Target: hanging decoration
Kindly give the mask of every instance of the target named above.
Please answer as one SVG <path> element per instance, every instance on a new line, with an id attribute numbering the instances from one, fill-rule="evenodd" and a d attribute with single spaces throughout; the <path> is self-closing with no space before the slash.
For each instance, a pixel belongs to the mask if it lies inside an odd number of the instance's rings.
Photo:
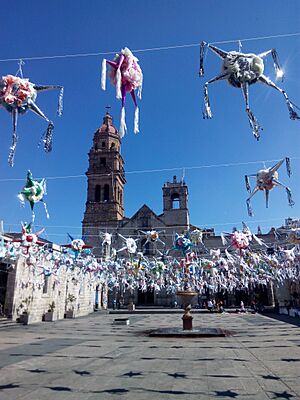
<path id="1" fill-rule="evenodd" d="M 221 80 L 227 80 L 230 85 L 237 88 L 241 88 L 246 104 L 246 111 L 248 118 L 254 137 L 258 140 L 260 136 L 260 132 L 261 128 L 256 118 L 250 109 L 248 92 L 249 86 L 258 82 L 262 83 L 280 92 L 284 97 L 289 111 L 290 119 L 295 120 L 300 120 L 300 116 L 296 113 L 295 108 L 299 109 L 295 104 L 291 102 L 285 91 L 279 87 L 269 78 L 264 73 L 264 63 L 263 59 L 271 53 L 277 78 L 283 79 L 283 72 L 280 66 L 277 53 L 275 49 L 269 50 L 259 54 L 249 53 L 243 53 L 239 51 L 224 51 L 213 45 L 202 41 L 200 48 L 200 68 L 199 73 L 200 77 L 204 77 L 204 60 L 205 50 L 209 49 L 222 59 L 222 70 L 220 74 L 212 79 L 206 82 L 204 86 L 204 111 L 203 116 L 206 120 L 212 118 L 212 114 L 208 92 L 208 85 Z"/>
<path id="2" fill-rule="evenodd" d="M 54 125 L 52 121 L 48 118 L 36 104 L 37 94 L 42 91 L 56 89 L 60 89 L 59 102 L 57 113 L 60 117 L 62 115 L 63 105 L 63 86 L 45 85 L 39 85 L 31 83 L 28 78 L 23 78 L 21 64 L 19 64 L 19 70 L 22 77 L 10 75 L 3 76 L 0 82 L 0 105 L 12 114 L 12 124 L 13 128 L 12 137 L 12 142 L 8 159 L 9 166 L 14 166 L 14 159 L 18 137 L 17 132 L 17 126 L 18 116 L 24 114 L 29 110 L 35 113 L 48 122 L 48 126 L 43 139 L 44 145 L 44 150 L 49 153 L 52 149 L 52 141 Z"/>
<path id="3" fill-rule="evenodd" d="M 49 214 L 47 208 L 47 206 L 44 200 L 44 195 L 46 195 L 46 182 L 45 177 L 39 181 L 33 180 L 32 172 L 28 169 L 27 175 L 27 179 L 24 187 L 18 196 L 22 204 L 24 204 L 25 200 L 29 202 L 32 212 L 32 223 L 35 220 L 34 205 L 39 202 L 43 203 L 47 218 L 49 218 Z"/>
<path id="4" fill-rule="evenodd" d="M 117 251 L 120 252 L 126 250 L 131 255 L 136 253 L 137 249 L 137 241 L 140 239 L 134 239 L 130 237 L 126 238 L 120 234 L 118 232 L 118 234 L 124 242 L 124 246 L 120 249 Z"/>
<path id="5" fill-rule="evenodd" d="M 159 236 L 160 234 L 166 232 L 164 231 L 160 231 L 152 230 L 144 231 L 140 230 L 140 234 L 141 232 L 144 236 L 145 240 L 143 245 L 142 246 L 143 251 L 146 248 L 147 244 L 152 243 L 156 249 L 157 243 L 163 244 L 161 245 L 164 247 L 165 247 L 165 243 L 161 240 Z"/>
<path id="6" fill-rule="evenodd" d="M 203 244 L 203 231 L 199 229 L 195 229 L 189 233 L 190 238 L 192 242 L 194 245 Z"/>
<path id="7" fill-rule="evenodd" d="M 247 207 L 249 216 L 253 216 L 253 213 L 250 201 L 253 196 L 259 191 L 265 191 L 266 205 L 268 209 L 269 193 L 274 187 L 281 187 L 285 189 L 287 194 L 289 206 L 293 206 L 294 204 L 290 188 L 282 184 L 278 179 L 278 173 L 277 171 L 285 161 L 288 176 L 290 177 L 291 173 L 290 160 L 291 159 L 287 158 L 276 163 L 273 167 L 260 170 L 255 174 L 245 176 L 246 189 L 250 193 L 250 197 L 247 200 Z M 256 185 L 252 192 L 251 189 L 249 178 L 256 178 Z"/>
<path id="8" fill-rule="evenodd" d="M 125 118 L 125 107 L 126 93 L 130 92 L 135 106 L 134 123 L 134 133 L 139 133 L 139 108 L 136 99 L 135 90 L 138 89 L 138 98 L 141 99 L 141 95 L 143 79 L 143 74 L 138 62 L 138 60 L 126 46 L 115 57 L 113 61 L 103 59 L 102 66 L 101 87 L 104 91 L 106 88 L 106 69 L 107 63 L 110 67 L 109 75 L 112 83 L 116 88 L 116 98 L 122 100 L 122 104 L 120 126 L 119 132 L 121 139 L 127 130 Z"/>
<path id="9" fill-rule="evenodd" d="M 186 256 L 187 252 L 189 252 L 193 244 L 188 234 L 182 235 L 184 234 L 177 234 L 176 232 L 175 237 L 174 244 L 171 250 L 176 250 L 181 251 L 184 256 Z"/>
<path id="10" fill-rule="evenodd" d="M 111 234 L 107 232 L 100 232 L 99 235 L 102 240 L 102 246 L 111 246 L 112 242 L 112 234 Z"/>
<path id="11" fill-rule="evenodd" d="M 243 230 L 241 231 L 235 230 L 233 233 L 223 232 L 221 234 L 222 243 L 224 246 L 227 245 L 229 240 L 229 245 L 226 250 L 228 251 L 232 248 L 236 250 L 237 250 L 241 255 L 244 250 L 249 249 L 250 244 L 253 240 L 262 247 L 264 245 L 263 241 L 250 231 L 249 227 L 243 222 Z"/>
<path id="12" fill-rule="evenodd" d="M 42 290 L 43 284 L 39 276 L 53 276 L 59 284 L 61 271 L 68 274 L 75 286 L 88 281 L 92 285 L 106 285 L 108 289 L 124 295 L 125 290 L 140 290 L 144 292 L 151 289 L 158 293 L 162 290 L 169 295 L 183 289 L 185 286 L 204 294 L 208 288 L 212 293 L 224 289 L 231 293 L 236 290 L 253 288 L 257 285 L 266 285 L 270 282 L 281 282 L 287 279 L 300 279 L 300 255 L 298 246 L 288 249 L 282 249 L 279 244 L 274 247 L 271 254 L 268 247 L 253 250 L 250 245 L 251 239 L 248 228 L 244 224 L 243 233 L 249 240 L 235 241 L 236 237 L 229 234 L 227 238 L 231 245 L 224 252 L 219 249 L 213 249 L 208 257 L 199 257 L 196 252 L 186 251 L 184 257 L 165 256 L 163 261 L 155 258 L 149 258 L 140 253 L 130 253 L 126 256 L 116 259 L 112 256 L 106 259 L 98 259 L 91 254 L 84 254 L 82 242 L 73 243 L 73 248 L 79 255 L 60 252 L 49 248 L 45 245 L 31 245 L 26 255 L 19 243 L 8 242 L 5 235 L 5 254 L 1 257 L 1 261 L 13 265 L 17 257 L 22 256 L 32 275 L 30 281 L 22 280 L 22 287 L 26 288 L 31 285 Z M 243 250 L 235 254 L 238 249 Z M 229 249 L 234 251 L 229 253 Z"/>
<path id="13" fill-rule="evenodd" d="M 112 252 L 112 246 L 111 248 L 112 242 L 112 234 L 107 232 L 99 232 L 99 236 L 102 241 L 101 246 L 102 244 L 102 255 L 107 259 L 109 258 Z"/>
<path id="14" fill-rule="evenodd" d="M 29 248 L 33 247 L 34 246 L 43 246 L 47 243 L 46 242 L 39 240 L 39 236 L 43 231 L 44 233 L 44 228 L 39 231 L 35 233 L 32 232 L 32 223 L 27 224 L 27 223 L 23 224 L 22 222 L 22 235 L 20 239 L 13 239 L 12 242 L 15 243 L 21 243 L 21 246 L 25 248 L 25 252 L 22 254 L 28 254 L 29 252 Z"/>
<path id="15" fill-rule="evenodd" d="M 74 239 L 69 233 L 67 234 L 72 243 L 64 245 L 61 247 L 69 248 L 74 252 L 75 256 L 75 258 L 78 258 L 79 255 L 84 252 L 85 249 L 92 249 L 93 247 L 94 246 L 86 245 L 84 239 L 85 238 L 78 239 Z"/>
<path id="16" fill-rule="evenodd" d="M 197 228 L 189 232 L 189 235 L 190 239 L 192 242 L 193 246 L 197 246 L 201 245 L 206 252 L 208 252 L 208 250 L 205 245 L 203 241 L 203 231 Z"/>

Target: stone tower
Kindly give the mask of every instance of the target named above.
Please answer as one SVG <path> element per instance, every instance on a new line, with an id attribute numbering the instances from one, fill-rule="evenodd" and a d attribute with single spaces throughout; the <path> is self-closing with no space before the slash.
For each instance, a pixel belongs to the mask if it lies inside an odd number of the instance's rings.
<path id="1" fill-rule="evenodd" d="M 182 179 L 179 183 L 176 176 L 173 177 L 173 182 L 166 182 L 162 188 L 163 192 L 163 219 L 165 224 L 170 227 L 177 226 L 178 230 L 187 230 L 189 226 L 188 196 L 188 187 Z"/>
<path id="2" fill-rule="evenodd" d="M 124 175 L 124 161 L 121 155 L 121 141 L 117 130 L 114 126 L 112 116 L 107 112 L 103 119 L 103 123 L 101 127 L 96 130 L 93 140 L 93 145 L 89 153 L 89 166 L 86 174 L 88 179 L 88 183 L 86 207 L 82 224 L 82 231 L 87 243 L 99 248 L 101 241 L 98 236 L 100 231 L 111 231 L 118 226 L 119 222 L 123 220 L 124 216 L 124 185 L 126 182 Z M 94 254 L 101 253 L 94 250 Z"/>

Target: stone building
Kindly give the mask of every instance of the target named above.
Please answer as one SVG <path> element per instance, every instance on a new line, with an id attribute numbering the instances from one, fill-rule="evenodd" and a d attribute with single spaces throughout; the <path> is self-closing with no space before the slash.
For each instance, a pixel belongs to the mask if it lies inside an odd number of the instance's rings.
<path id="1" fill-rule="evenodd" d="M 119 249 L 124 247 L 124 238 L 130 237 L 136 239 L 139 251 L 143 252 L 145 256 L 156 256 L 163 255 L 165 250 L 172 248 L 175 233 L 182 233 L 197 228 L 190 223 L 188 203 L 188 187 L 183 180 L 178 180 L 176 176 L 169 182 L 164 183 L 162 189 L 162 199 L 163 209 L 161 214 L 157 214 L 145 203 L 131 218 L 124 215 L 124 187 L 126 182 L 123 159 L 121 155 L 121 141 L 110 114 L 106 112 L 101 127 L 94 133 L 93 144 L 89 154 L 89 166 L 86 173 L 88 184 L 86 207 L 82 224 L 82 232 L 86 242 L 94 247 L 93 252 L 99 260 L 112 252 L 112 248 Z M 39 267 L 30 266 L 30 258 L 20 255 L 15 260 L 0 258 L 0 316 L 2 311 L 14 320 L 20 317 L 25 310 L 29 313 L 31 322 L 41 322 L 49 309 L 54 307 L 54 319 L 62 319 L 70 309 L 78 316 L 85 315 L 93 311 L 94 307 L 107 308 L 107 287 L 104 281 L 90 281 L 89 274 L 81 276 L 80 268 L 71 269 L 62 265 L 58 280 L 54 275 L 46 276 L 41 269 L 48 266 L 45 259 Z M 300 291 L 299 282 L 287 280 L 278 285 L 258 288 L 256 293 L 263 304 L 273 305 L 276 299 L 283 310 L 286 304 L 292 304 L 296 307 L 300 307 Z M 134 302 L 138 305 L 157 305 L 166 306 L 174 304 L 175 297 L 162 291 L 158 293 L 135 291 Z M 300 227 L 300 221 L 288 218 L 283 226 L 264 235 L 258 230 L 258 235 L 269 247 L 281 245 L 288 246 L 285 240 L 281 243 L 277 236 L 276 231 Z M 225 250 L 220 236 L 215 235 L 214 229 L 203 229 L 205 248 L 201 245 L 196 247 L 197 253 L 208 257 L 207 250 L 216 249 Z M 156 244 L 147 243 L 143 232 L 158 230 L 161 241 Z M 111 248 L 102 248 L 100 232 L 113 234 Z M 236 298 L 227 296 L 228 305 L 237 304 L 241 295 L 244 301 L 248 294 L 241 291 Z M 5 242 L 21 237 L 20 233 L 1 235 Z M 60 246 L 49 243 L 54 252 L 62 252 Z M 119 293 L 111 293 L 110 305 Z M 117 255 L 127 257 L 126 250 Z M 209 293 L 204 293 L 202 300 L 208 297 Z M 171 250 L 174 256 L 178 255 L 175 251 Z M 129 301 L 128 295 L 125 303 Z"/>
<path id="2" fill-rule="evenodd" d="M 124 187 L 126 183 L 124 165 L 124 161 L 121 155 L 121 141 L 110 114 L 106 113 L 103 119 L 103 124 L 94 132 L 93 144 L 89 153 L 89 165 L 86 173 L 88 184 L 86 207 L 82 224 L 82 232 L 87 243 L 93 246 L 95 255 L 100 258 L 104 256 L 108 248 L 102 249 L 100 233 L 108 232 L 112 234 L 112 248 L 119 249 L 124 246 L 124 240 L 120 235 L 126 238 L 130 237 L 136 239 L 138 247 L 138 251 L 142 251 L 146 256 L 157 256 L 172 247 L 175 233 L 183 233 L 197 228 L 190 223 L 188 203 L 188 187 L 183 180 L 178 180 L 175 175 L 171 182 L 164 182 L 162 189 L 162 196 L 163 212 L 158 215 L 145 203 L 132 217 L 126 217 L 124 213 Z M 138 291 L 134 295 L 135 304 L 160 305 L 169 305 L 174 303 L 175 298 L 163 292 L 157 293 L 150 292 L 142 293 Z M 220 236 L 216 236 L 213 229 L 203 229 L 204 235 L 204 244 L 207 249 L 225 249 Z M 267 289 L 262 287 L 259 294 L 264 304 L 272 304 L 274 300 L 274 293 L 272 288 Z M 160 241 L 156 244 L 149 243 L 145 246 L 146 239 L 143 233 L 151 230 L 160 232 L 159 236 L 165 247 Z M 258 230 L 258 237 L 264 240 L 271 247 L 275 240 L 274 229 L 267 234 L 263 235 Z M 196 249 L 199 255 L 206 253 L 205 248 L 201 244 Z M 122 256 L 127 256 L 125 251 L 118 254 Z M 173 252 L 174 255 L 180 255 Z"/>
<path id="3" fill-rule="evenodd" d="M 106 308 L 107 302 L 106 297 L 105 288 L 88 274 L 84 274 L 78 265 L 71 269 L 65 265 L 61 265 L 57 276 L 54 274 L 48 275 L 43 273 L 50 265 L 46 258 L 37 263 L 35 257 L 20 254 L 13 258 L 0 258 L 0 313 L 10 318 L 15 321 L 25 316 L 29 323 L 41 322 L 49 311 L 53 311 L 53 320 L 63 319 L 65 317 L 76 317 L 86 315 L 94 311 L 95 303 L 98 302 L 99 308 Z M 5 234 L 3 237 L 5 243 L 11 242 L 11 240 L 17 237 L 17 234 Z M 51 251 L 54 253 L 61 253 L 62 249 L 59 245 L 51 244 Z"/>
<path id="4" fill-rule="evenodd" d="M 166 182 L 163 186 L 163 214 L 157 215 L 146 203 L 130 218 L 124 216 L 124 188 L 125 182 L 124 161 L 121 155 L 121 141 L 117 130 L 114 126 L 112 116 L 107 112 L 103 119 L 103 124 L 94 132 L 93 144 L 89 153 L 89 166 L 86 173 L 88 181 L 86 208 L 82 224 L 82 233 L 88 243 L 93 246 L 95 255 L 99 257 L 103 256 L 99 232 L 108 232 L 114 234 L 113 246 L 121 249 L 123 240 L 118 234 L 127 237 L 133 237 L 138 239 L 139 250 L 142 250 L 145 240 L 141 232 L 153 229 L 161 231 L 160 238 L 165 244 L 167 248 L 171 247 L 173 242 L 173 236 L 175 232 L 181 233 L 186 231 L 190 228 L 188 202 L 188 188 L 183 180 L 178 181 L 175 175 L 172 182 Z M 154 255 L 154 250 L 150 243 L 146 250 L 147 254 Z M 213 234 L 213 231 L 208 231 L 208 234 Z M 164 249 L 161 245 L 159 251 Z"/>

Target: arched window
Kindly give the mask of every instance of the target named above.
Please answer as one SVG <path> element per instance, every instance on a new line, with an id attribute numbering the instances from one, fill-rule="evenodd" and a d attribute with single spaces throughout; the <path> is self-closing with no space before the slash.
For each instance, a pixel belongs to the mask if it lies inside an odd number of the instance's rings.
<path id="1" fill-rule="evenodd" d="M 123 198 L 123 194 L 121 190 L 120 191 L 120 200 L 119 201 L 122 206 Z"/>
<path id="2" fill-rule="evenodd" d="M 179 194 L 175 193 L 174 192 L 171 196 L 172 204 L 172 209 L 179 209 L 180 207 L 180 198 Z"/>
<path id="3" fill-rule="evenodd" d="M 100 185 L 96 185 L 95 190 L 95 202 L 100 202 L 101 200 L 101 187 Z"/>
<path id="4" fill-rule="evenodd" d="M 110 185 L 106 184 L 104 185 L 103 200 L 104 201 L 108 202 L 109 200 L 109 186 Z"/>

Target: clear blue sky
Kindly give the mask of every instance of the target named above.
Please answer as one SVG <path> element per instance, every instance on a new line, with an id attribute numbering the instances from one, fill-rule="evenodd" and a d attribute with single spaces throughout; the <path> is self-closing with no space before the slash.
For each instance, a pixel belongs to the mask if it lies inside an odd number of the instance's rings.
<path id="1" fill-rule="evenodd" d="M 210 95 L 214 119 L 202 120 L 202 91 L 204 80 L 198 77 L 199 47 L 180 49 L 137 53 L 144 73 L 143 99 L 140 103 L 140 135 L 133 135 L 133 107 L 129 97 L 127 103 L 128 134 L 123 141 L 122 149 L 126 171 L 179 167 L 177 175 L 181 176 L 180 167 L 277 159 L 287 156 L 300 158 L 300 122 L 290 120 L 283 97 L 272 89 L 259 84 L 250 87 L 251 108 L 264 129 L 259 143 L 253 138 L 246 115 L 241 91 L 221 82 L 210 87 Z M 38 1 L 3 3 L 1 9 L 1 28 L 2 32 L 1 59 L 109 51 L 116 51 L 125 46 L 134 49 L 217 41 L 300 32 L 300 2 L 296 0 L 250 1 L 168 1 L 164 0 L 90 1 L 53 0 L 49 2 Z M 65 110 L 62 119 L 55 117 L 57 92 L 40 93 L 37 103 L 55 123 L 54 149 L 50 155 L 36 147 L 47 123 L 34 114 L 28 113 L 19 119 L 19 140 L 14 168 L 7 167 L 7 158 L 11 137 L 11 118 L 5 110 L 0 110 L 1 143 L 0 150 L 0 179 L 25 177 L 28 168 L 36 176 L 80 175 L 87 170 L 88 160 L 87 154 L 92 143 L 93 134 L 102 122 L 106 104 L 110 104 L 115 123 L 119 125 L 120 103 L 115 98 L 114 88 L 109 84 L 106 92 L 100 91 L 101 56 L 93 57 L 36 61 L 26 61 L 23 74 L 35 83 L 60 84 L 65 86 Z M 202 227 L 214 227 L 217 231 L 230 229 L 240 221 L 249 221 L 245 202 L 247 194 L 244 184 L 244 174 L 256 172 L 263 164 L 236 167 L 187 170 L 185 179 L 189 187 L 189 205 L 191 222 Z M 48 238 L 62 243 L 66 241 L 66 232 L 80 236 L 86 197 L 86 178 L 62 180 L 48 180 L 48 194 L 46 198 L 51 219 L 47 221 L 42 205 L 36 206 L 36 224 L 47 227 Z M 283 167 L 279 172 L 281 181 L 291 187 L 296 204 L 292 209 L 288 206 L 285 192 L 277 189 L 271 192 L 269 209 L 265 209 L 263 193 L 256 195 L 252 203 L 255 214 L 253 221 L 259 220 L 264 232 L 272 225 L 280 225 L 287 216 L 300 216 L 300 160 L 292 160 L 292 177 L 288 178 Z M 300 106 L 300 37 L 293 37 L 242 42 L 244 52 L 260 52 L 275 47 L 286 72 L 285 81 L 281 84 L 294 102 Z M 157 214 L 162 212 L 162 184 L 172 179 L 174 171 L 149 174 L 128 174 L 125 192 L 125 208 L 127 217 L 133 215 L 142 204 L 147 203 Z M 24 182 L 2 183 L 0 202 L 0 219 L 4 219 L 6 229 L 19 230 L 20 221 L 28 221 L 31 217 L 29 205 L 22 209 L 16 197 Z M 207 54 L 205 80 L 219 74 L 220 61 L 211 53 Z M 0 62 L 1 75 L 17 72 L 17 62 Z M 274 78 L 272 63 L 270 58 L 266 64 L 266 74 Z M 227 50 L 238 49 L 238 43 L 219 45 Z M 256 229 L 257 221 L 248 225 Z"/>

